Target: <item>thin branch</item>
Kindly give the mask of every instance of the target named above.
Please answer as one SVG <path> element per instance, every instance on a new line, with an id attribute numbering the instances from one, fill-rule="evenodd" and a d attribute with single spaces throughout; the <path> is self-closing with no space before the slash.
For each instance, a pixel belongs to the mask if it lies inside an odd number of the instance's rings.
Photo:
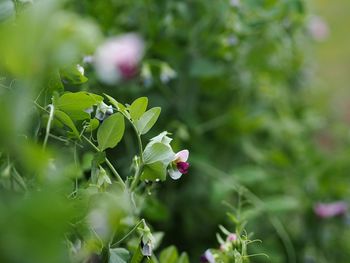
<path id="1" fill-rule="evenodd" d="M 43 149 L 47 148 L 46 147 L 50 132 L 51 126 L 52 121 L 54 117 L 54 112 L 55 108 L 54 108 L 53 104 L 51 104 L 47 106 L 50 108 L 49 118 L 47 123 L 46 132 L 43 144 Z"/>
<path id="2" fill-rule="evenodd" d="M 145 223 L 144 219 L 141 219 L 126 235 L 118 241 L 110 246 L 111 248 L 115 248 L 116 247 L 131 235 L 138 227 L 139 226 L 142 224 L 146 224 Z"/>
<path id="3" fill-rule="evenodd" d="M 120 175 L 108 159 L 109 158 L 105 157 L 105 161 L 107 165 L 115 176 L 117 180 L 121 183 L 124 188 L 126 188 L 126 186 L 124 181 L 121 177 Z M 86 140 L 97 152 L 101 152 L 99 148 L 88 138 L 84 135 L 82 135 L 82 138 Z"/>
<path id="4" fill-rule="evenodd" d="M 130 191 L 133 191 L 137 186 L 140 180 L 140 176 L 141 176 L 144 164 L 143 155 L 143 147 L 142 143 L 141 136 L 138 131 L 136 127 L 132 121 L 125 115 L 123 111 L 121 111 L 117 108 L 112 108 L 122 114 L 128 121 L 132 127 L 136 135 L 138 144 L 139 151 L 140 163 L 135 174 L 135 176 L 132 182 L 130 187 Z"/>

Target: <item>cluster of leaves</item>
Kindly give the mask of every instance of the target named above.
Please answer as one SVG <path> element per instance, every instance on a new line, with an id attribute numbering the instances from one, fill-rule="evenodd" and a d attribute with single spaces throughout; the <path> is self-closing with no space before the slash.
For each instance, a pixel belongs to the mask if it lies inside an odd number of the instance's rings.
<path id="1" fill-rule="evenodd" d="M 140 97 L 130 104 L 123 105 L 112 97 L 105 94 L 109 105 L 104 103 L 104 97 L 87 91 L 69 92 L 69 87 L 85 85 L 88 80 L 78 66 L 70 66 L 77 58 L 95 49 L 98 42 L 98 27 L 74 14 L 60 9 L 59 4 L 54 1 L 40 2 L 26 8 L 16 1 L 1 1 L 1 34 L 6 36 L 6 40 L 1 42 L 0 54 L 4 59 L 1 63 L 1 124 L 0 164 L 1 168 L 0 185 L 1 202 L 0 207 L 0 228 L 2 232 L 0 240 L 0 262 L 139 262 L 146 260 L 153 262 L 168 262 L 169 257 L 178 262 L 188 262 L 187 254 L 183 254 L 177 259 L 177 252 L 173 248 L 161 252 L 158 260 L 153 252 L 160 240 L 161 234 L 152 232 L 145 220 L 140 217 L 145 200 L 155 183 L 166 180 L 168 169 L 175 157 L 167 132 L 163 132 L 151 139 L 144 149 L 142 137 L 154 126 L 160 114 L 160 107 L 148 108 L 148 98 Z M 111 151 L 121 142 L 123 137 L 134 138 L 138 145 L 137 154 L 124 154 L 125 158 L 134 156 L 131 167 L 121 177 L 116 168 L 119 161 L 106 151 Z M 26 46 L 19 46 L 26 40 Z"/>

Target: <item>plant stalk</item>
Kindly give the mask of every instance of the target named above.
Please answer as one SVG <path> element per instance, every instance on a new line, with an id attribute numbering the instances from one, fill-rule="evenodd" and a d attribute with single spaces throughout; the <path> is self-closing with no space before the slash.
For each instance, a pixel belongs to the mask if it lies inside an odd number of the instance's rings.
<path id="1" fill-rule="evenodd" d="M 121 177 L 120 175 L 111 163 L 107 157 L 105 157 L 105 161 L 107 165 L 115 176 L 117 180 L 121 183 L 124 188 L 125 190 L 126 188 L 126 186 L 124 181 Z M 97 152 L 101 152 L 99 148 L 89 139 L 84 135 L 82 135 L 83 139 L 85 139 Z"/>
<path id="2" fill-rule="evenodd" d="M 43 144 L 43 149 L 45 149 L 47 144 L 50 132 L 52 121 L 54 117 L 54 112 L 55 108 L 54 108 L 53 104 L 51 104 L 47 106 L 50 108 L 49 114 L 49 118 L 47 123 L 46 132 Z"/>

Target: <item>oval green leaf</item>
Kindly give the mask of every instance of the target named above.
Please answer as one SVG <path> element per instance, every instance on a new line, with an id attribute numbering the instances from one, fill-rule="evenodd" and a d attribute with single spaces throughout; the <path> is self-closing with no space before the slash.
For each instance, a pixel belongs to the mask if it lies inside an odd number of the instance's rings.
<path id="1" fill-rule="evenodd" d="M 145 163 L 148 164 L 160 161 L 161 162 L 165 163 L 167 166 L 175 157 L 175 155 L 170 146 L 162 143 L 151 143 L 147 145 L 145 149 L 143 154 L 143 158 Z"/>
<path id="2" fill-rule="evenodd" d="M 175 246 L 170 246 L 165 249 L 160 253 L 160 257 L 159 259 L 160 263 L 176 263 L 176 262 L 178 259 L 178 252 Z"/>
<path id="3" fill-rule="evenodd" d="M 75 137 L 76 136 L 78 139 L 80 136 L 80 135 L 75 125 L 72 120 L 67 114 L 62 111 L 58 110 L 56 110 L 54 116 L 62 123 L 71 129 Z"/>
<path id="4" fill-rule="evenodd" d="M 61 110 L 68 114 L 73 120 L 81 120 L 90 118 L 89 114 L 85 112 L 85 110 L 96 104 L 97 104 L 103 101 L 103 97 L 97 95 L 92 93 L 84 92 L 69 92 L 64 94 L 60 97 L 58 99 L 56 107 Z"/>
<path id="5" fill-rule="evenodd" d="M 131 118 L 135 121 L 139 119 L 145 112 L 147 108 L 148 102 L 148 98 L 146 97 L 141 97 L 137 99 L 130 105 L 129 110 Z"/>
<path id="6" fill-rule="evenodd" d="M 106 119 L 104 121 L 99 128 L 97 132 L 97 134 L 98 148 L 102 151 L 103 151 L 108 148 L 113 148 L 119 143 L 123 136 L 125 128 L 124 118 L 122 114 L 118 113 L 117 113 L 110 116 Z"/>
<path id="7" fill-rule="evenodd" d="M 110 249 L 110 255 L 109 262 L 107 263 L 125 263 L 129 262 L 130 256 L 130 255 L 129 251 L 123 248 L 113 248 L 115 249 Z"/>
<path id="8" fill-rule="evenodd" d="M 154 107 L 144 113 L 138 121 L 136 121 L 135 125 L 139 133 L 142 135 L 148 132 L 153 126 L 156 122 L 160 114 L 161 110 L 161 108 L 159 107 Z"/>
<path id="9" fill-rule="evenodd" d="M 141 176 L 141 180 L 145 180 L 156 181 L 157 179 L 163 181 L 166 179 L 166 165 L 162 162 L 158 161 L 160 162 L 157 162 L 149 164 L 145 164 L 143 172 Z"/>

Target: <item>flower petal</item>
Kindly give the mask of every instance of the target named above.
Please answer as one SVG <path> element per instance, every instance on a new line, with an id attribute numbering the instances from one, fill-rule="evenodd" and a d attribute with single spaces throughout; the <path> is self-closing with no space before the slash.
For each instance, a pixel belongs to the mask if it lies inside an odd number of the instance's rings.
<path id="1" fill-rule="evenodd" d="M 177 180 L 181 178 L 182 174 L 181 172 L 176 169 L 176 170 L 171 168 L 171 169 L 168 170 L 169 174 L 169 175 L 173 180 Z"/>
<path id="2" fill-rule="evenodd" d="M 214 256 L 208 248 L 201 257 L 200 260 L 200 262 L 207 263 L 214 263 L 216 262 Z"/>
<path id="3" fill-rule="evenodd" d="M 178 162 L 177 161 L 176 166 L 180 173 L 185 174 L 187 174 L 188 173 L 189 165 L 190 167 L 189 163 L 185 162 Z"/>
<path id="4" fill-rule="evenodd" d="M 325 203 L 317 203 L 314 207 L 314 211 L 316 215 L 322 218 L 329 218 L 345 214 L 347 210 L 347 204 L 343 201 L 337 201 L 339 202 Z"/>
<path id="5" fill-rule="evenodd" d="M 186 149 L 184 150 L 182 150 L 177 153 L 176 152 L 175 159 L 176 160 L 180 162 L 186 162 L 188 159 L 189 155 L 189 151 Z"/>

